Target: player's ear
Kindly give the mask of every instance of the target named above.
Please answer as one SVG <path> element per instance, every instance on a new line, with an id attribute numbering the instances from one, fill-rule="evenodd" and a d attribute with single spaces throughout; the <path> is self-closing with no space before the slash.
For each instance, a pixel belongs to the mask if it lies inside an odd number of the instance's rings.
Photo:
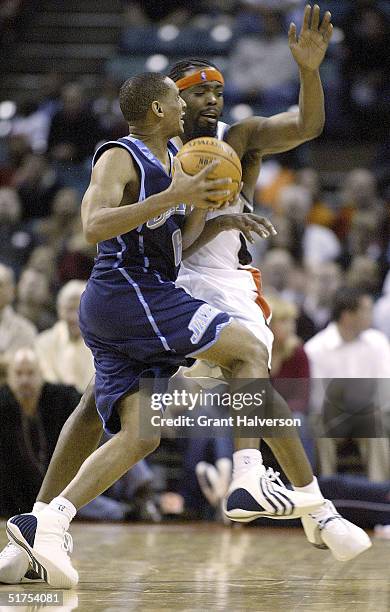
<path id="1" fill-rule="evenodd" d="M 164 112 L 161 105 L 159 101 L 153 101 L 152 104 L 152 109 L 155 114 L 160 117 L 162 117 L 164 116 Z"/>

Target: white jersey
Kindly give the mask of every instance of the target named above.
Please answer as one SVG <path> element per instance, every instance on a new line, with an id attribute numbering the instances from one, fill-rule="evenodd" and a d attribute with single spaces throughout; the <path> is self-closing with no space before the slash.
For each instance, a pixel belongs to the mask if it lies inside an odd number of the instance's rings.
<path id="1" fill-rule="evenodd" d="M 261 278 L 260 272 L 250 266 L 240 266 L 238 256 L 241 246 L 240 233 L 237 229 L 223 232 L 183 261 L 175 284 L 185 290 L 195 298 L 203 300 L 213 306 L 227 313 L 250 329 L 263 344 L 267 347 L 270 359 L 272 347 L 273 335 L 267 324 L 270 318 L 270 312 L 269 307 L 262 295 Z M 243 212 L 244 203 L 241 199 L 238 204 L 229 208 L 229 212 L 238 213 Z M 219 121 L 217 136 L 222 139 L 228 125 Z M 206 218 L 210 218 L 227 213 L 226 210 L 209 212 Z"/>
<path id="2" fill-rule="evenodd" d="M 180 273 L 184 273 L 186 267 L 195 270 L 199 268 L 209 268 L 237 270 L 239 265 L 238 254 L 241 247 L 240 234 L 239 230 L 230 230 L 221 233 L 212 240 L 183 261 Z M 229 207 L 229 210 L 221 210 L 211 211 L 207 213 L 206 220 L 227 213 L 242 213 L 244 205 L 240 200 L 235 206 Z M 223 140 L 224 135 L 229 127 L 227 123 L 218 122 L 217 137 L 219 140 Z"/>

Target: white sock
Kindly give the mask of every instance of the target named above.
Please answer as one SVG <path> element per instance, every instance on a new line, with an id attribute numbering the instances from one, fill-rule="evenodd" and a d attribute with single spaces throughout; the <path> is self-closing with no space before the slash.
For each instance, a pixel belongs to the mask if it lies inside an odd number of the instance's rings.
<path id="1" fill-rule="evenodd" d="M 242 475 L 253 467 L 257 464 L 262 464 L 262 456 L 259 450 L 255 449 L 243 449 L 233 453 L 233 478 L 236 478 Z"/>
<path id="2" fill-rule="evenodd" d="M 318 497 L 322 497 L 323 499 L 323 496 L 319 487 L 317 479 L 314 475 L 313 480 L 307 485 L 301 487 L 293 486 L 293 489 L 298 492 L 306 493 L 314 495 Z"/>
<path id="3" fill-rule="evenodd" d="M 35 502 L 33 506 L 32 513 L 36 514 L 40 512 L 48 506 L 48 504 L 43 502 Z"/>
<path id="4" fill-rule="evenodd" d="M 47 510 L 53 511 L 62 516 L 69 523 L 74 517 L 77 511 L 73 504 L 68 500 L 63 497 L 59 496 L 54 498 L 47 507 Z"/>

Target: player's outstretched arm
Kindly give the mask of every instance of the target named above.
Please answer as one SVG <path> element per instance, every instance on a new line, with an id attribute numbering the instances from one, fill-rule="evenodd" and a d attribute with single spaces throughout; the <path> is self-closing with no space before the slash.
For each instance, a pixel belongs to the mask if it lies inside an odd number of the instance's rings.
<path id="1" fill-rule="evenodd" d="M 172 207 L 187 201 L 200 208 L 208 208 L 212 205 L 207 198 L 211 196 L 221 197 L 231 192 L 221 189 L 222 185 L 226 183 L 225 179 L 209 180 L 208 176 L 214 168 L 214 163 L 193 177 L 186 174 L 182 171 L 179 161 L 175 160 L 176 173 L 169 188 L 162 192 L 151 196 L 142 201 L 137 201 L 140 187 L 138 173 L 130 155 L 122 148 L 114 147 L 103 153 L 93 169 L 90 184 L 83 198 L 81 212 L 84 235 L 87 241 L 92 244 L 109 239 L 132 230 L 152 218 L 157 216 Z"/>
<path id="2" fill-rule="evenodd" d="M 261 156 L 288 150 L 316 137 L 321 133 L 325 122 L 324 99 L 322 86 L 319 71 L 319 67 L 323 60 L 332 34 L 331 14 L 327 10 L 320 24 L 320 8 L 316 4 L 312 9 L 309 5 L 305 7 L 303 23 L 299 36 L 297 37 L 295 23 L 290 24 L 289 35 L 289 44 L 291 52 L 299 68 L 300 76 L 300 86 L 299 107 L 298 111 L 281 113 L 268 118 L 262 117 L 252 117 L 232 126 L 225 139 L 236 151 L 241 159 L 247 151 L 257 151 Z"/>

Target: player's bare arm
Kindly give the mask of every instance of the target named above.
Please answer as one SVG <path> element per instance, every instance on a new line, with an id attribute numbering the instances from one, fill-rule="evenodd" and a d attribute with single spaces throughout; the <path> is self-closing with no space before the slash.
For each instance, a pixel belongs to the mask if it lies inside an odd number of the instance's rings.
<path id="1" fill-rule="evenodd" d="M 276 230 L 270 221 L 265 217 L 249 213 L 228 213 L 207 220 L 202 231 L 196 240 L 186 247 L 183 243 L 183 259 L 190 257 L 195 252 L 213 239 L 222 232 L 232 230 L 239 230 L 250 243 L 254 242 L 253 234 L 258 235 L 261 239 L 266 239 L 277 234 Z"/>
<path id="2" fill-rule="evenodd" d="M 297 37 L 295 23 L 290 24 L 288 37 L 290 50 L 298 66 L 300 74 L 300 85 L 299 108 L 298 112 L 287 112 L 278 114 L 269 118 L 261 117 L 252 117 L 232 126 L 225 139 L 236 151 L 241 159 L 249 151 L 256 151 L 260 157 L 269 154 L 277 153 L 291 149 L 318 136 L 322 131 L 325 119 L 323 91 L 319 71 L 319 67 L 323 60 L 332 34 L 331 14 L 328 10 L 320 23 L 320 7 L 316 4 L 312 9 L 309 5 L 305 7 L 303 23 L 299 36 Z"/>
<path id="3" fill-rule="evenodd" d="M 180 203 L 189 201 L 193 206 L 207 209 L 212 205 L 209 199 L 210 195 L 220 197 L 229 192 L 220 188 L 227 182 L 223 179 L 211 180 L 207 178 L 215 165 L 211 165 L 198 174 L 192 177 L 181 171 L 176 172 L 169 188 L 163 192 L 150 196 L 141 202 L 137 201 L 139 190 L 139 177 L 133 161 L 125 150 L 117 146 L 105 152 L 97 162 L 93 170 L 90 184 L 83 198 L 81 210 L 83 229 L 86 240 L 92 244 L 108 239 L 132 230 L 152 218 Z M 179 162 L 175 160 L 176 168 Z"/>

